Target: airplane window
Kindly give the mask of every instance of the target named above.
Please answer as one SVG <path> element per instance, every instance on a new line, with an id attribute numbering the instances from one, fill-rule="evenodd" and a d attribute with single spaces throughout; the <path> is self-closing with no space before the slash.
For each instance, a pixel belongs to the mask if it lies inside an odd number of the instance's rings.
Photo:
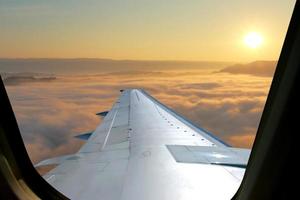
<path id="1" fill-rule="evenodd" d="M 75 198 L 77 194 L 70 189 L 76 179 L 63 182 L 54 172 L 58 168 L 66 174 L 77 173 L 87 174 L 94 166 L 105 175 L 99 175 L 99 179 L 106 180 L 100 184 L 103 189 L 97 191 L 106 195 L 119 195 L 109 190 L 113 186 L 122 188 L 126 197 L 133 197 L 130 191 L 138 187 L 139 192 L 136 196 L 150 195 L 153 199 L 161 197 L 163 187 L 165 196 L 172 200 L 177 192 L 167 193 L 177 188 L 182 198 L 192 199 L 207 194 L 203 191 L 193 192 L 197 188 L 213 185 L 229 198 L 233 196 L 242 179 L 248 156 L 253 143 L 295 2 L 294 0 L 282 1 L 235 1 L 223 3 L 215 1 L 151 1 L 114 1 L 63 1 L 59 2 L 33 1 L 22 2 L 12 1 L 0 1 L 0 23 L 1 27 L 0 40 L 0 72 L 11 102 L 27 150 L 31 160 L 40 174 L 56 188 L 67 196 Z M 151 172 L 150 163 L 162 166 Z M 85 167 L 73 169 L 76 163 L 83 162 Z M 183 183 L 172 184 L 176 177 Z M 209 180 L 206 184 L 198 181 L 204 178 Z M 157 175 L 166 179 L 151 179 Z M 221 168 L 226 170 L 226 175 L 222 174 Z M 92 190 L 91 182 L 86 182 Z M 230 186 L 221 187 L 228 182 Z M 221 181 L 216 181 L 219 177 L 223 177 Z M 101 152 L 97 157 L 94 152 Z M 113 149 L 115 153 L 107 154 Z M 65 187 L 62 183 L 71 185 Z M 122 185 L 115 185 L 121 181 Z M 86 198 L 93 196 L 80 196 Z M 209 176 L 214 171 L 214 176 Z"/>

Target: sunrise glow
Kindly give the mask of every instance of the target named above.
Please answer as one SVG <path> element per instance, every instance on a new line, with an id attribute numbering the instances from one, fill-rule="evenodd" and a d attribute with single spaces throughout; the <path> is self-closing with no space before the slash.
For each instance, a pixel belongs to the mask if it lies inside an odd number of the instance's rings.
<path id="1" fill-rule="evenodd" d="M 244 42 L 246 46 L 254 49 L 260 47 L 263 41 L 263 39 L 261 35 L 259 33 L 255 32 L 251 32 L 247 34 L 244 38 Z"/>

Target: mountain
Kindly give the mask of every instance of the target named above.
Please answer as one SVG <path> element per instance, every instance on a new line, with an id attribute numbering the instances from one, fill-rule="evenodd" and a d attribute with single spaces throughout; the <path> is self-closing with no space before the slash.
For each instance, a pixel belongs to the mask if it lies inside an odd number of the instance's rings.
<path id="1" fill-rule="evenodd" d="M 257 76 L 269 77 L 270 75 L 271 77 L 275 74 L 274 73 L 277 63 L 277 61 L 256 61 L 246 64 L 237 64 L 226 67 L 217 72 L 221 73 L 223 72 L 227 73 L 238 74 L 247 74 Z"/>

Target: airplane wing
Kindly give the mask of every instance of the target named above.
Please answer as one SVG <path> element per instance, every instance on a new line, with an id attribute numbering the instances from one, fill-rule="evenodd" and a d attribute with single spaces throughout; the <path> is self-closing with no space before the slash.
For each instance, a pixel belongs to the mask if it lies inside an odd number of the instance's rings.
<path id="1" fill-rule="evenodd" d="M 159 102 L 144 91 L 139 89 L 121 90 L 121 95 L 110 111 L 100 113 L 104 118 L 101 124 L 91 133 L 85 133 L 82 137 L 88 140 L 77 153 L 43 161 L 37 165 L 57 164 L 59 165 L 43 177 L 58 190 L 71 199 L 82 199 L 129 200 L 136 199 L 141 200 L 154 199 L 165 200 L 186 199 L 190 200 L 197 199 L 231 199 L 237 190 L 241 182 L 249 156 L 250 150 L 233 148 L 223 142 L 206 131 L 198 127 L 191 122 Z"/>

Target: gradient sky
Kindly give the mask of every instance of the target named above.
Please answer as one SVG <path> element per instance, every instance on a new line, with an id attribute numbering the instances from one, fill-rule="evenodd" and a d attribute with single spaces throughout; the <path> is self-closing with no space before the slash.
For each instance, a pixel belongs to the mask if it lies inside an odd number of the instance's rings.
<path id="1" fill-rule="evenodd" d="M 120 59 L 159 60 L 200 60 L 246 62 L 256 60 L 277 60 L 281 49 L 293 8 L 295 0 L 270 0 L 266 1 L 254 0 L 248 2 L 233 0 L 226 1 L 212 0 L 191 0 L 187 1 L 177 0 L 92 0 L 85 1 L 77 0 L 54 0 L 50 1 L 38 0 L 19 1 L 15 0 L 4 1 L 0 0 L 0 57 L 57 57 L 61 58 L 72 57 L 90 57 Z M 243 43 L 243 36 L 250 31 L 257 31 L 263 36 L 264 41 L 261 47 L 257 49 L 247 48 Z"/>

